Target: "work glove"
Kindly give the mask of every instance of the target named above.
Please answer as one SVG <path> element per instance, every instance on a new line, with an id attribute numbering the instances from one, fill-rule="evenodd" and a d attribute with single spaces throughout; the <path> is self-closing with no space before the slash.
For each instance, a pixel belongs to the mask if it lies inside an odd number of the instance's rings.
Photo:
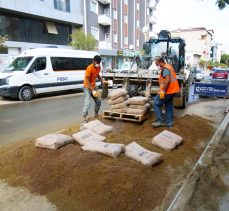
<path id="1" fill-rule="evenodd" d="M 92 93 L 93 97 L 98 98 L 99 96 L 98 92 L 95 90 L 93 90 Z"/>
<path id="2" fill-rule="evenodd" d="M 165 99 L 165 92 L 164 91 L 160 91 L 159 95 L 161 100 Z"/>

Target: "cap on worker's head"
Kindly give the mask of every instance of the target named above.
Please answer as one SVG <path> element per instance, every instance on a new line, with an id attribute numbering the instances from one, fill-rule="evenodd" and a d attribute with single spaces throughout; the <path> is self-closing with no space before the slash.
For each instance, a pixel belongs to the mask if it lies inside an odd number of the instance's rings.
<path id="1" fill-rule="evenodd" d="M 156 61 L 160 62 L 165 63 L 165 61 L 163 57 L 156 57 L 155 61 Z"/>
<path id="2" fill-rule="evenodd" d="M 94 59 L 92 59 L 98 63 L 102 62 L 101 61 L 101 57 L 98 55 L 94 56 Z"/>

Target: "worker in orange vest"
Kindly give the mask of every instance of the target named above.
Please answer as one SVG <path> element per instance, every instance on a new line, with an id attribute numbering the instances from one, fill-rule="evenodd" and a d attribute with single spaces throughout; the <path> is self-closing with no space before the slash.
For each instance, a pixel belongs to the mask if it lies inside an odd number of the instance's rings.
<path id="1" fill-rule="evenodd" d="M 98 117 L 98 113 L 101 105 L 101 101 L 99 97 L 98 93 L 96 89 L 96 81 L 97 77 L 103 84 L 103 80 L 101 76 L 99 75 L 101 68 L 100 66 L 101 58 L 99 55 L 95 55 L 97 56 L 94 56 L 93 63 L 88 66 L 85 73 L 84 84 L 83 90 L 84 92 L 84 96 L 85 100 L 84 101 L 83 112 L 83 116 L 82 123 L 86 123 L 87 121 L 86 117 L 87 117 L 90 106 L 90 98 L 92 97 L 95 103 L 94 112 L 95 112 L 94 117 L 96 118 Z"/>
<path id="2" fill-rule="evenodd" d="M 156 117 L 156 122 L 152 123 L 152 126 L 156 128 L 157 127 L 172 127 L 173 125 L 173 99 L 176 93 L 178 93 L 180 89 L 179 86 L 173 66 L 164 62 L 166 61 L 162 58 L 156 58 L 155 63 L 161 70 L 159 78 L 159 84 L 160 88 L 159 95 L 156 96 L 154 102 L 154 110 Z M 165 105 L 166 113 L 166 120 L 164 120 L 162 112 L 162 106 Z"/>

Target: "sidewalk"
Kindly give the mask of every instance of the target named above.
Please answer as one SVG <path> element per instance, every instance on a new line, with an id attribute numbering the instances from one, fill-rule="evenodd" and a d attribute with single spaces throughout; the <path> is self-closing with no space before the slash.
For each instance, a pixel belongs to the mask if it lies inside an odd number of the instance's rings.
<path id="1" fill-rule="evenodd" d="M 229 128 L 229 112 L 228 112 L 214 135 L 200 158 L 188 176 L 184 181 L 183 184 L 173 200 L 167 210 L 169 211 L 180 210 L 201 210 L 205 209 L 210 210 L 229 210 L 229 194 L 228 190 L 229 186 Z"/>

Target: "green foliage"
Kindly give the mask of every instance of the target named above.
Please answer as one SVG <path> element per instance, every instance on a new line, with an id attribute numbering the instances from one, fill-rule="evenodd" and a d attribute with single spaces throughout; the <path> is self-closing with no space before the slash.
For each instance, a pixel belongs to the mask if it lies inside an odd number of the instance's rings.
<path id="1" fill-rule="evenodd" d="M 199 65 L 201 68 L 205 68 L 205 67 L 209 69 L 213 68 L 214 67 L 220 67 L 225 68 L 229 66 L 227 64 L 222 62 L 221 60 L 220 63 L 216 61 L 215 62 L 208 60 L 210 61 L 201 60 L 199 61 Z"/>
<path id="2" fill-rule="evenodd" d="M 202 60 L 199 61 L 199 66 L 202 68 L 204 68 L 207 62 L 208 61 Z"/>
<path id="3" fill-rule="evenodd" d="M 229 0 L 217 0 L 216 4 L 217 4 L 219 9 L 222 10 L 223 9 L 229 4 Z"/>
<path id="4" fill-rule="evenodd" d="M 83 31 L 81 30 L 74 30 L 72 34 L 71 33 L 72 42 L 70 44 L 73 48 L 83 50 L 95 50 L 96 45 L 96 41 L 94 37 L 91 34 L 85 35 Z"/>
<path id="5" fill-rule="evenodd" d="M 228 66 L 226 64 L 220 63 L 216 61 L 217 62 L 208 61 L 207 63 L 207 67 L 210 69 L 214 67 L 220 67 L 225 68 Z"/>
<path id="6" fill-rule="evenodd" d="M 5 41 L 9 40 L 8 39 L 7 36 L 4 36 L 0 35 L 0 48 L 4 48 L 5 46 Z"/>
<path id="7" fill-rule="evenodd" d="M 227 54 L 222 54 L 220 61 L 221 63 L 229 65 L 229 55 Z"/>

